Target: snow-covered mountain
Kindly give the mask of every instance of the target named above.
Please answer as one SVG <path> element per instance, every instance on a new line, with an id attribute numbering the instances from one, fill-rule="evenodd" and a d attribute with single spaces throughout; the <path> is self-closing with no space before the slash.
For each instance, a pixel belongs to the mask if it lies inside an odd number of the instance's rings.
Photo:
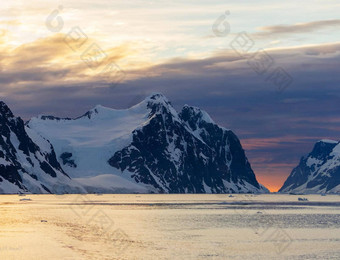
<path id="1" fill-rule="evenodd" d="M 299 193 L 340 193 L 340 142 L 329 140 L 321 140 L 315 144 L 312 152 L 306 156 L 301 158 L 299 165 L 294 169 L 280 190 L 280 192 Z"/>
<path id="2" fill-rule="evenodd" d="M 23 193 L 27 192 L 38 193 L 80 193 L 85 191 L 79 184 L 71 180 L 69 176 L 65 173 L 58 162 L 53 148 L 51 144 L 33 131 L 26 128 L 22 119 L 14 116 L 6 104 L 0 101 L 0 193 Z M 35 141 L 30 137 L 34 137 Z"/>
<path id="3" fill-rule="evenodd" d="M 188 193 L 267 192 L 268 190 L 258 183 L 238 138 L 233 132 L 217 125 L 206 112 L 194 107 L 184 106 L 179 114 L 162 94 L 153 94 L 140 103 L 128 109 L 118 110 L 97 106 L 80 117 L 74 119 L 49 116 L 41 116 L 32 119 L 27 123 L 27 127 L 37 134 L 50 141 L 54 148 L 59 162 L 66 173 L 73 179 L 79 182 L 90 192 L 146 192 L 169 193 Z"/>

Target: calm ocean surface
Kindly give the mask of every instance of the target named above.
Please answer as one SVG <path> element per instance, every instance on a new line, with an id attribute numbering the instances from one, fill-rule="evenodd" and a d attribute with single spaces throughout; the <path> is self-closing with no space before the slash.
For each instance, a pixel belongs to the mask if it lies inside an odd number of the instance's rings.
<path id="1" fill-rule="evenodd" d="M 124 195 L 112 194 L 108 195 L 0 195 L 0 259 L 340 259 L 340 196 L 334 195 L 330 196 L 310 195 L 306 196 L 286 195 L 164 195 L 138 195 L 134 194 Z M 306 197 L 309 201 L 298 201 L 299 197 Z"/>

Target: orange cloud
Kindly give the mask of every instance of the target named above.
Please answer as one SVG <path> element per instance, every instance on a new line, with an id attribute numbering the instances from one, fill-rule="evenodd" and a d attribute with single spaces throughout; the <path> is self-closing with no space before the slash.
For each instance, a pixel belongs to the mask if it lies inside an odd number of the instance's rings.
<path id="1" fill-rule="evenodd" d="M 132 48 L 132 44 L 125 44 L 108 49 L 104 49 L 105 57 L 95 69 L 91 69 L 85 61 L 82 55 L 95 40 L 89 38 L 81 49 L 74 51 L 65 43 L 65 34 L 59 33 L 24 44 L 14 48 L 6 44 L 7 33 L 4 29 L 0 37 L 0 44 L 3 43 L 0 50 L 0 66 L 3 70 L 0 83 L 6 84 L 3 88 L 9 87 L 13 88 L 35 82 L 39 82 L 46 86 L 46 81 L 53 80 L 54 84 L 60 82 L 74 82 L 80 84 L 85 81 L 88 82 L 94 81 L 103 76 L 101 72 L 107 64 L 112 62 L 119 63 L 124 59 L 137 53 L 137 50 Z"/>

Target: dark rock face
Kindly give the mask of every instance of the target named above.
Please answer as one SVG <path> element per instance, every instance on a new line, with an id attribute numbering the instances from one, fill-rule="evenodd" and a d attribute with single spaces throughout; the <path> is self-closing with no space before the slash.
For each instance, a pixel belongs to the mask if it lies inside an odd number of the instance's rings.
<path id="1" fill-rule="evenodd" d="M 324 140 L 316 143 L 311 153 L 306 156 L 301 158 L 299 165 L 294 169 L 280 190 L 280 192 L 303 193 L 340 193 L 340 146 L 339 142 Z"/>
<path id="2" fill-rule="evenodd" d="M 9 108 L 4 102 L 0 102 L 0 176 L 1 182 L 7 181 L 15 186 L 10 187 L 13 191 L 13 187 L 17 187 L 19 192 L 31 192 L 33 187 L 33 192 L 44 193 L 49 193 L 51 190 L 41 183 L 37 182 L 41 176 L 41 174 L 46 174 L 54 178 L 61 174 L 65 177 L 69 178 L 62 169 L 56 158 L 53 147 L 50 145 L 48 152 L 42 151 L 38 145 L 34 143 L 27 133 L 22 119 L 14 116 Z M 0 187 L 0 193 L 6 193 L 6 187 Z"/>
<path id="3" fill-rule="evenodd" d="M 22 120 L 19 118 L 15 118 L 11 111 L 4 102 L 0 102 L 0 150 L 1 148 L 0 157 L 6 163 L 0 164 L 0 176 L 5 179 L 23 189 L 22 179 L 19 173 L 20 170 L 23 170 L 20 164 L 17 160 L 16 153 L 16 149 L 13 145 L 11 141 L 11 132 L 16 132 L 19 143 L 19 148 L 25 155 L 29 155 L 29 151 L 35 151 L 37 148 L 29 139 L 24 130 L 24 126 Z"/>
<path id="4" fill-rule="evenodd" d="M 207 114 L 199 109 L 187 106 L 178 114 L 164 96 L 157 94 L 150 97 L 147 105 L 150 111 L 149 118 L 149 123 L 133 131 L 133 139 L 130 145 L 115 153 L 109 160 L 110 165 L 121 170 L 130 172 L 135 181 L 150 185 L 160 192 L 169 193 L 215 193 L 262 192 L 266 191 L 257 181 L 238 139 L 232 131 L 222 128 L 215 124 Z"/>
<path id="5" fill-rule="evenodd" d="M 239 181 L 245 181 L 257 188 L 261 189 L 257 181 L 254 173 L 246 157 L 245 153 L 237 136 L 231 131 L 220 127 L 211 121 L 203 120 L 204 114 L 200 109 L 187 106 L 185 106 L 180 115 L 183 121 L 186 122 L 192 131 L 200 130 L 200 137 L 214 152 L 215 162 L 219 162 L 218 168 L 223 169 L 223 166 L 230 163 L 230 179 L 228 176 L 228 181 L 231 181 L 235 183 Z M 205 114 L 205 118 L 209 115 Z"/>
<path id="6" fill-rule="evenodd" d="M 76 168 L 77 166 L 72 158 L 73 154 L 69 152 L 65 152 L 61 154 L 60 157 L 62 159 L 63 165 L 67 165 L 71 167 Z"/>

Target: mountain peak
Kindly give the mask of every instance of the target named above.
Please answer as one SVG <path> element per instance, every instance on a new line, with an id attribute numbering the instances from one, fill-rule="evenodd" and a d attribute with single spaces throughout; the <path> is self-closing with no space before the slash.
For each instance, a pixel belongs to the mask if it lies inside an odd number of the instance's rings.
<path id="1" fill-rule="evenodd" d="M 338 143 L 339 142 L 324 139 L 317 142 L 314 146 L 312 151 L 309 155 L 315 158 L 323 158 L 329 154 L 330 154 L 333 149 Z"/>
<path id="2" fill-rule="evenodd" d="M 188 122 L 189 118 L 196 121 L 203 121 L 207 123 L 210 123 L 215 124 L 215 123 L 212 118 L 211 118 L 207 112 L 197 107 L 191 106 L 190 106 L 186 104 L 186 105 L 183 106 L 181 113 L 182 117 L 186 118 Z"/>
<path id="3" fill-rule="evenodd" d="M 319 142 L 331 144 L 337 144 L 340 142 L 338 141 L 327 139 L 323 139 L 318 141 Z"/>
<path id="4" fill-rule="evenodd" d="M 168 100 L 162 93 L 158 92 L 154 92 L 145 99 L 147 100 L 164 100 L 168 101 Z"/>
<path id="5" fill-rule="evenodd" d="M 161 113 L 170 114 L 175 121 L 180 121 L 179 118 L 177 111 L 174 108 L 169 100 L 161 93 L 154 93 L 149 96 L 143 101 L 139 104 L 146 104 L 147 108 L 151 110 L 150 117 L 155 114 L 157 113 Z"/>
<path id="6" fill-rule="evenodd" d="M 166 106 L 172 106 L 170 101 L 161 93 L 154 92 L 156 93 L 153 93 L 149 96 L 145 98 L 144 102 L 146 102 L 149 104 L 147 105 L 158 104 L 162 104 Z"/>
<path id="7" fill-rule="evenodd" d="M 10 109 L 9 108 L 5 103 L 6 102 L 0 101 L 0 116 L 2 116 L 6 118 L 13 118 L 14 116 Z"/>
<path id="8" fill-rule="evenodd" d="M 312 152 L 302 158 L 298 166 L 294 168 L 282 187 L 281 186 L 280 192 L 309 193 L 340 193 L 340 155 L 339 151 L 340 149 L 339 142 L 325 139 L 317 142 L 314 146 Z"/>
<path id="9" fill-rule="evenodd" d="M 92 109 L 96 110 L 107 109 L 107 107 L 105 107 L 99 104 L 98 104 Z"/>
<path id="10" fill-rule="evenodd" d="M 114 111 L 115 109 L 103 106 L 99 104 L 97 105 L 92 109 L 88 112 L 92 112 L 97 114 L 102 113 L 104 113 L 108 111 Z"/>
<path id="11" fill-rule="evenodd" d="M 88 117 L 90 119 L 95 115 L 97 114 L 106 117 L 104 116 L 110 115 L 112 111 L 116 111 L 115 109 L 103 106 L 99 104 L 96 105 L 96 106 L 91 109 L 81 116 L 74 119 L 84 118 L 82 117 Z"/>

